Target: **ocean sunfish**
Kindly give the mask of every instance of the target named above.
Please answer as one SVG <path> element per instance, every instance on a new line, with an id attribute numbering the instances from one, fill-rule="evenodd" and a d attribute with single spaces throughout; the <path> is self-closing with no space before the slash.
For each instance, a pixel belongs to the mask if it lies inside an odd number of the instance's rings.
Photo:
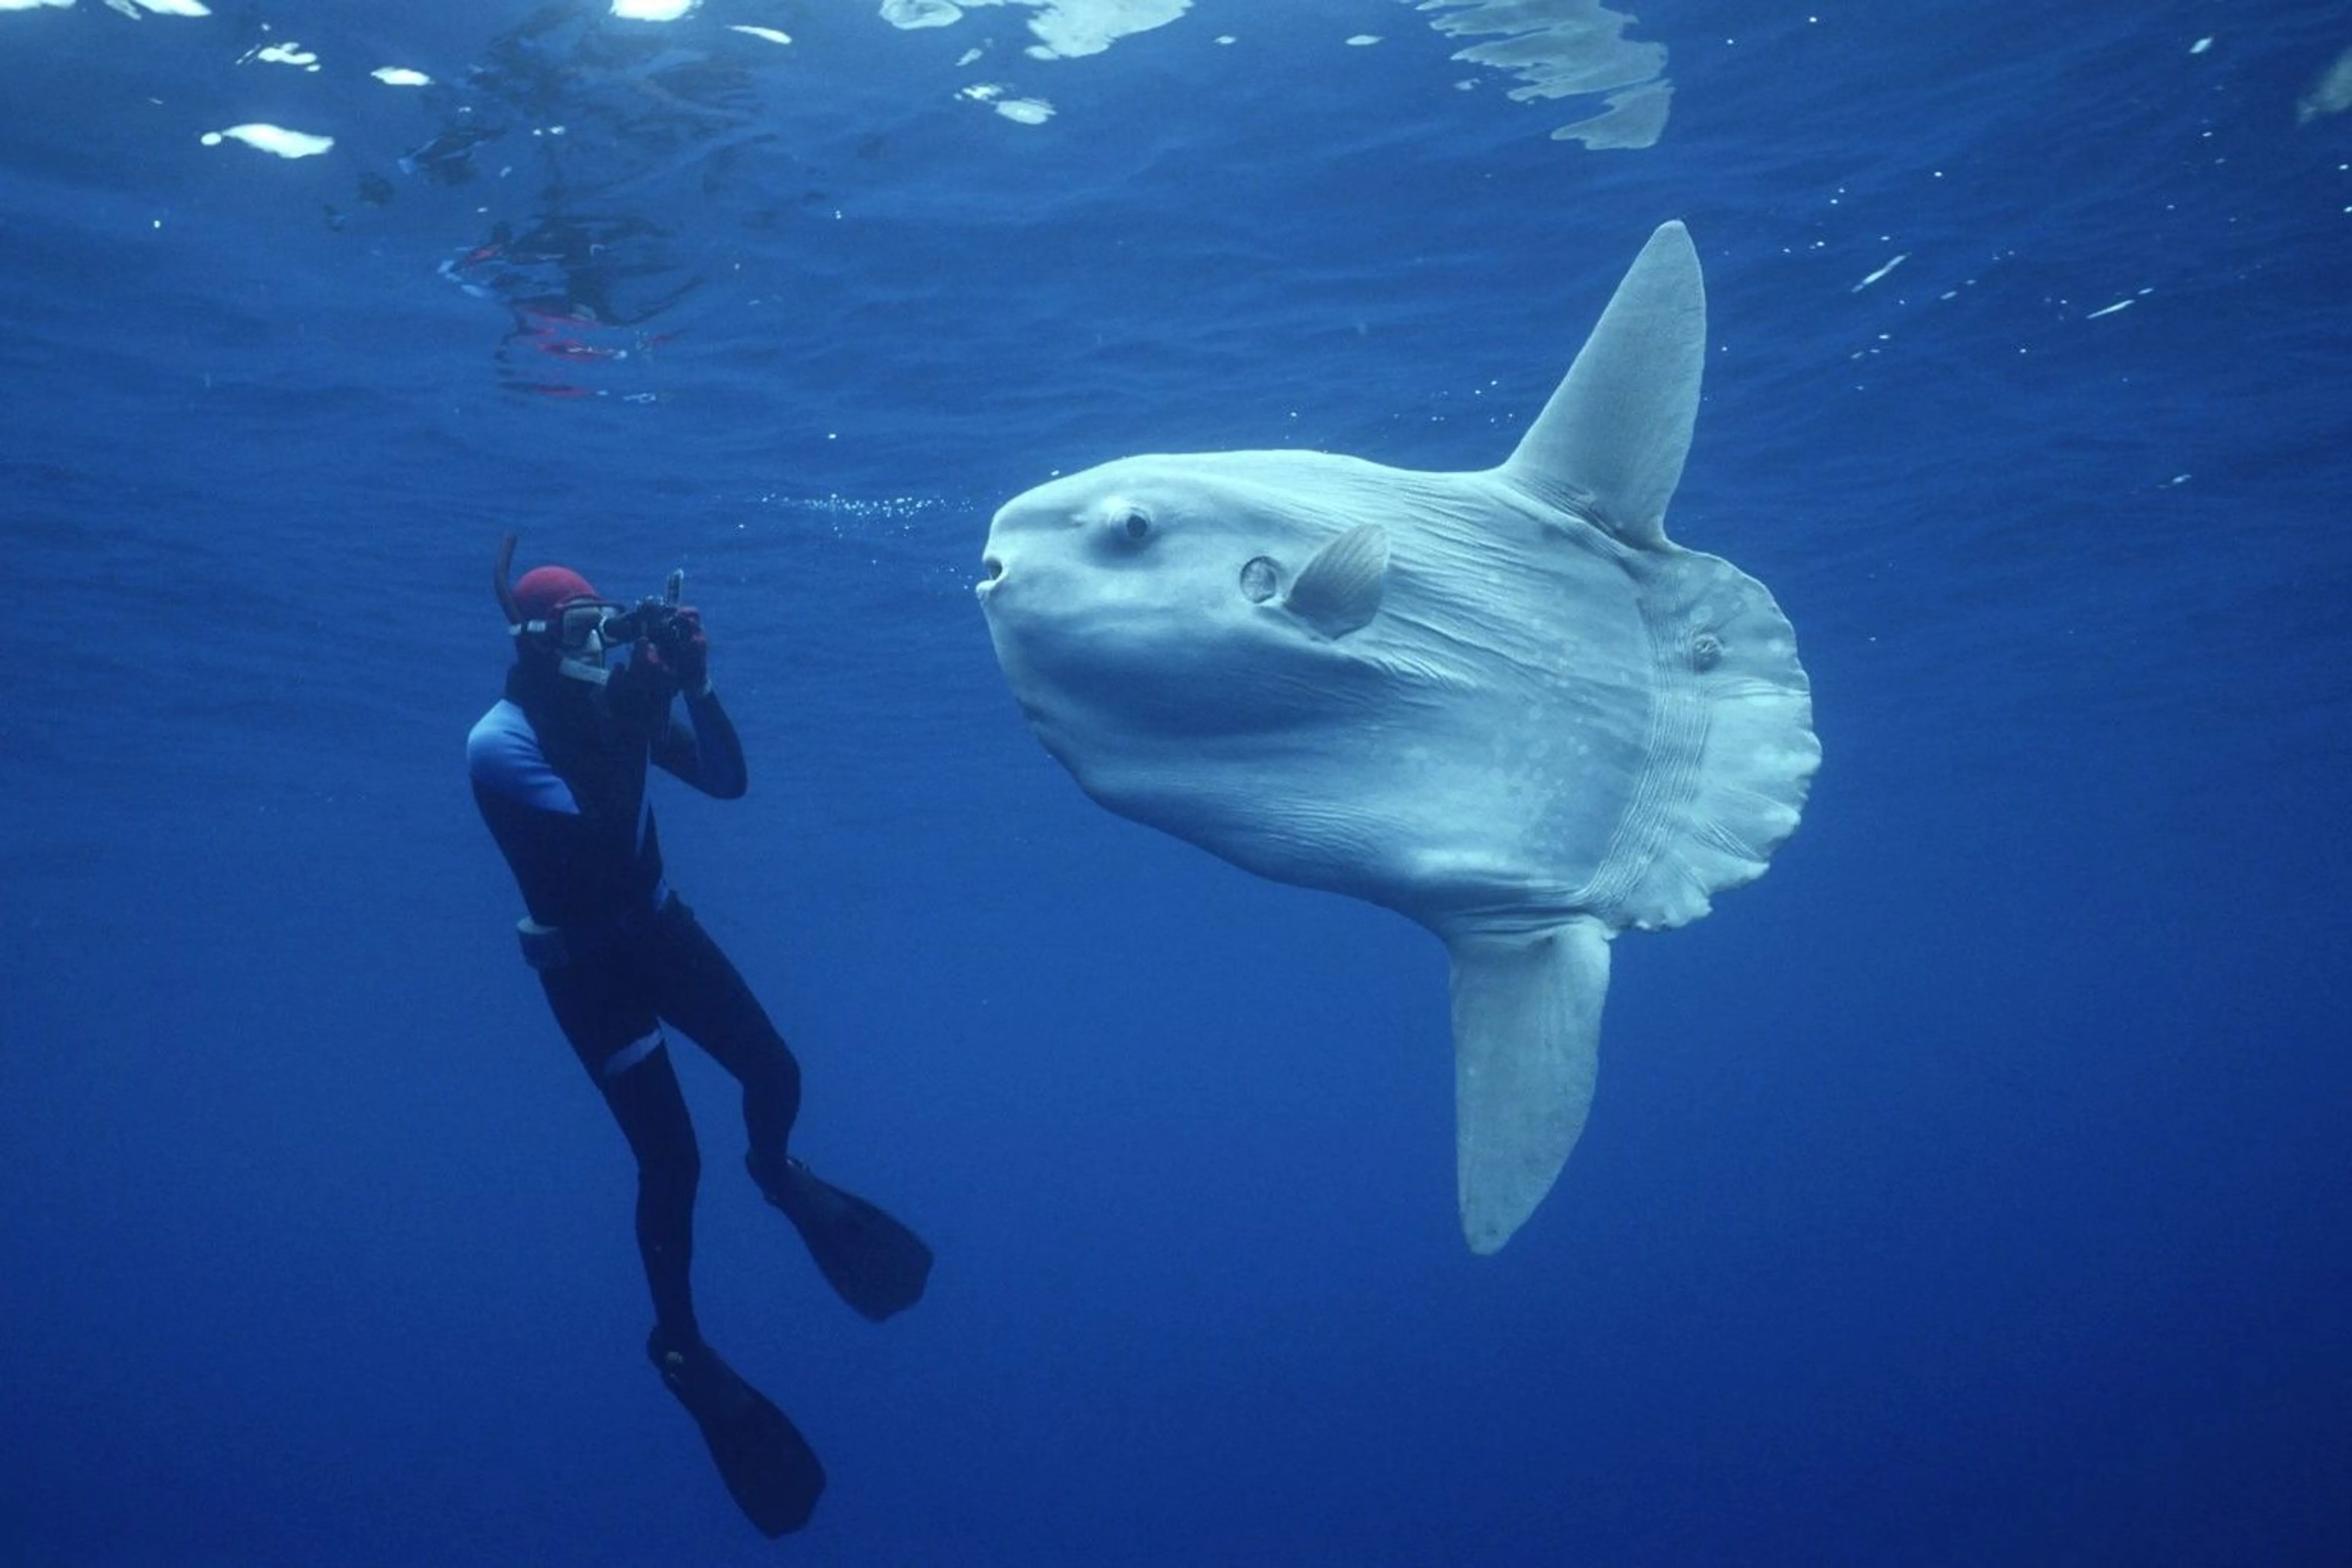
<path id="1" fill-rule="evenodd" d="M 1796 826 L 1821 754 L 1791 626 L 1766 588 L 1721 559 L 1670 542 L 1662 525 L 1690 447 L 1706 346 L 1699 259 L 1682 224 L 1667 223 L 1643 248 L 1563 381 L 1506 461 L 1485 472 L 1426 473 L 1308 450 L 1126 458 L 1054 480 L 1011 500 L 992 521 L 978 593 L 1003 675 L 1041 742 L 1097 803 L 1271 879 L 1342 893 L 1395 910 L 1434 931 L 1451 954 L 1460 1217 L 1474 1252 L 1496 1251 L 1552 1186 L 1588 1116 L 1613 935 L 1677 926 L 1708 912 L 1712 894 L 1754 879 Z"/>

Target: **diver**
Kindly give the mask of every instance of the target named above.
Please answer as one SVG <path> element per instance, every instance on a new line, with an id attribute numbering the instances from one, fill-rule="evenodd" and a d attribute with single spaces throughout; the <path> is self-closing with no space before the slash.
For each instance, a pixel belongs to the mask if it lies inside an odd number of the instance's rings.
<path id="1" fill-rule="evenodd" d="M 697 609 L 678 602 L 681 574 L 672 573 L 666 594 L 628 606 L 603 599 L 577 572 L 540 565 L 509 586 L 515 537 L 506 536 L 493 577 L 517 652 L 501 699 L 474 727 L 467 743 L 469 776 L 479 810 L 517 879 L 528 914 L 519 926 L 524 960 L 537 973 L 556 1020 L 617 1121 L 638 1165 L 635 1232 L 656 1311 L 646 1353 L 698 1426 L 731 1495 L 762 1533 L 777 1537 L 804 1524 L 825 1481 L 820 1462 L 788 1418 L 703 1341 L 690 1293 L 692 1217 L 700 1165 L 695 1134 L 667 1044 L 664 1024 L 697 1043 L 740 1084 L 751 1179 L 796 1228 L 825 1279 L 853 1309 L 877 1321 L 918 1301 L 933 1259 L 921 1239 L 876 1206 L 820 1179 L 787 1150 L 801 1100 L 800 1065 L 737 970 L 667 884 L 646 789 L 648 763 L 720 800 L 742 796 L 748 774 L 737 733 L 709 682 L 708 639 Z"/>

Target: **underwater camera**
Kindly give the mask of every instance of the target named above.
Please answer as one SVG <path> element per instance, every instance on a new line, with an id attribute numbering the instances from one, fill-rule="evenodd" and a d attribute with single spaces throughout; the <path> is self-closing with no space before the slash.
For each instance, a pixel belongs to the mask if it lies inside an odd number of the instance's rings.
<path id="1" fill-rule="evenodd" d="M 606 617 L 599 628 L 603 642 L 608 647 L 643 640 L 662 653 L 675 652 L 692 639 L 693 628 L 678 612 L 684 574 L 681 569 L 670 572 L 660 597 L 646 596 L 625 612 Z"/>

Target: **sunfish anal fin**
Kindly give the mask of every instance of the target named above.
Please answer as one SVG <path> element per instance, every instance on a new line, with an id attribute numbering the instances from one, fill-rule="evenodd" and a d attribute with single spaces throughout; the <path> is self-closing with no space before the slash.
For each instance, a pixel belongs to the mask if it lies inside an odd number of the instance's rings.
<path id="1" fill-rule="evenodd" d="M 1533 931 L 1457 931 L 1447 934 L 1456 1063 L 1457 1174 L 1460 1214 L 1467 1244 L 1479 1256 L 1496 1252 L 1527 1219 L 1549 1190 L 1584 1126 L 1594 1091 L 1599 1030 L 1610 965 L 1609 928 L 1588 917 Z"/>

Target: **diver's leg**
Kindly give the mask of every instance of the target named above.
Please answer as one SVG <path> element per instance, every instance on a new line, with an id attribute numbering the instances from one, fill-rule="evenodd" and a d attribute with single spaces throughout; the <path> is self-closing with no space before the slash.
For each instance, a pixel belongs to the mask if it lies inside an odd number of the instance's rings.
<path id="1" fill-rule="evenodd" d="M 688 1108 L 652 1009 L 624 975 L 599 967 L 552 970 L 541 974 L 554 1015 L 620 1126 L 637 1163 L 635 1232 L 658 1323 L 669 1339 L 688 1343 L 699 1338 L 691 1297 L 692 1215 L 699 1175 L 698 1152 Z"/>
<path id="2" fill-rule="evenodd" d="M 630 1144 L 638 1164 L 636 1233 L 657 1317 L 646 1350 L 659 1375 L 696 1423 L 730 1493 L 753 1524 L 771 1539 L 801 1528 L 825 1486 L 823 1468 L 807 1442 L 779 1408 L 732 1370 L 701 1337 L 690 1298 L 692 1214 L 700 1167 L 691 1121 L 652 1005 L 649 954 L 642 949 L 592 963 L 541 972 L 551 1006 Z"/>
<path id="3" fill-rule="evenodd" d="M 660 1014 L 709 1053 L 741 1087 L 743 1117 L 751 1152 L 763 1163 L 782 1163 L 802 1100 L 801 1069 L 797 1060 L 741 975 L 682 901 L 673 895 L 656 916 L 658 957 L 655 968 L 655 1003 Z"/>
<path id="4" fill-rule="evenodd" d="M 792 1221 L 829 1283 L 856 1310 L 877 1321 L 915 1303 L 925 1289 L 933 1255 L 920 1238 L 877 1205 L 824 1182 L 786 1152 L 787 1142 L 800 1102 L 800 1071 L 797 1062 L 741 977 L 682 902 L 673 897 L 662 910 L 655 949 L 656 996 L 661 1015 L 706 1048 L 743 1086 L 745 1120 L 751 1141 L 746 1165 L 765 1197 Z"/>
<path id="5" fill-rule="evenodd" d="M 699 1173 L 698 1149 L 678 1080 L 666 1047 L 657 1046 L 646 1058 L 599 1085 L 635 1157 L 638 1167 L 635 1231 L 660 1329 L 675 1342 L 690 1342 L 699 1338 L 691 1298 L 692 1219 Z"/>

